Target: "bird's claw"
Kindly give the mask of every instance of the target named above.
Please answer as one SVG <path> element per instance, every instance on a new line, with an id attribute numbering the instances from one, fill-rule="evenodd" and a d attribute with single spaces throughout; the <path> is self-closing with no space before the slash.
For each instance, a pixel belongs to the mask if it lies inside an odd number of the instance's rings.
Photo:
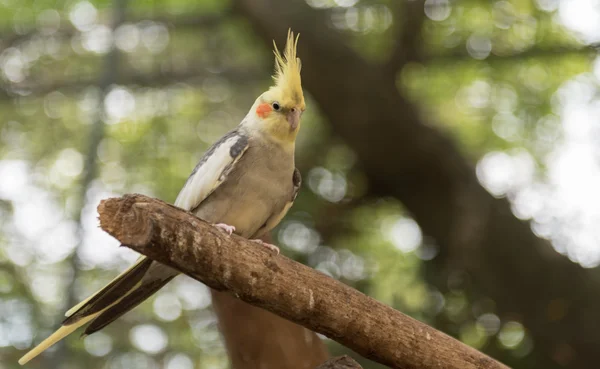
<path id="1" fill-rule="evenodd" d="M 214 224 L 214 226 L 224 231 L 229 235 L 230 235 L 236 230 L 235 226 L 233 226 L 223 223 L 216 223 L 218 224 Z"/>
<path id="2" fill-rule="evenodd" d="M 279 255 L 280 251 L 278 247 L 272 244 L 266 242 L 260 239 L 254 239 L 249 241 L 254 242 L 260 244 L 260 245 L 265 247 L 271 251 L 275 252 L 276 255 Z"/>

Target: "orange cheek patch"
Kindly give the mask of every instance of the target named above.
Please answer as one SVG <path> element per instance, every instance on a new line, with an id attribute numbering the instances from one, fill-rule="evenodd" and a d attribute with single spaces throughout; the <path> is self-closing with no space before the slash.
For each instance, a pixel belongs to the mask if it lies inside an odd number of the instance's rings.
<path id="1" fill-rule="evenodd" d="M 271 105 L 267 103 L 263 103 L 258 106 L 256 110 L 256 113 L 259 117 L 264 118 L 268 116 L 272 110 L 272 109 Z"/>

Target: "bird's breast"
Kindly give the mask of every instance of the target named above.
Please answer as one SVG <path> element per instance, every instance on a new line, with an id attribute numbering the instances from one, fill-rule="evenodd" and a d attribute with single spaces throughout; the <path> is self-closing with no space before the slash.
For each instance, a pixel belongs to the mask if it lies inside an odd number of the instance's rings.
<path id="1" fill-rule="evenodd" d="M 293 189 L 292 178 L 294 167 L 293 155 L 287 155 L 272 148 L 259 146 L 251 146 L 229 174 L 225 180 L 196 210 L 196 215 L 205 220 L 212 223 L 225 223 L 236 227 L 236 233 L 247 238 L 251 237 L 264 225 L 271 215 L 281 211 L 290 199 Z"/>

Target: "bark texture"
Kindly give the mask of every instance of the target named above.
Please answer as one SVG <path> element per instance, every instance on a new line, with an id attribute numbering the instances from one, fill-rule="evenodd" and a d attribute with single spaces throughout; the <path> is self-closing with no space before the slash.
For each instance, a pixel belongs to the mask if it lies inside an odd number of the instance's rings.
<path id="1" fill-rule="evenodd" d="M 270 312 L 247 303 L 226 292 L 211 290 L 213 308 L 218 318 L 220 331 L 224 339 L 232 369 L 309 369 L 326 360 L 329 356 L 324 343 L 314 332 Z M 263 240 L 272 244 L 271 237 L 267 235 Z"/>
<path id="2" fill-rule="evenodd" d="M 449 369 L 508 368 L 472 348 L 365 295 L 358 291 L 306 266 L 289 259 L 282 255 L 276 256 L 257 244 L 237 236 L 229 236 L 189 213 L 159 200 L 140 195 L 130 195 L 125 197 L 103 200 L 99 206 L 100 226 L 126 246 L 182 272 L 218 291 L 228 291 L 238 298 L 333 339 L 368 358 L 393 368 L 404 369 L 445 368 Z"/>
<path id="3" fill-rule="evenodd" d="M 211 290 L 213 308 L 218 318 L 220 331 L 224 339 L 232 369 L 309 369 L 326 360 L 329 356 L 324 343 L 315 333 L 301 326 L 263 309 L 258 308 L 236 298 L 228 292 L 222 292 Z M 263 240 L 272 244 L 271 237 L 267 235 Z"/>
<path id="4" fill-rule="evenodd" d="M 335 131 L 355 152 L 368 178 L 370 193 L 375 196 L 392 196 L 400 200 L 412 214 L 425 233 L 434 239 L 440 252 L 432 262 L 427 263 L 429 281 L 444 291 L 454 275 L 465 275 L 480 295 L 491 297 L 501 318 L 522 321 L 533 339 L 536 350 L 543 356 L 538 363 L 541 367 L 597 368 L 600 357 L 600 313 L 600 278 L 598 269 L 586 270 L 554 251 L 549 242 L 535 237 L 528 223 L 518 219 L 512 214 L 509 203 L 503 199 L 495 199 L 479 185 L 473 165 L 462 156 L 453 142 L 418 113 L 418 108 L 402 95 L 396 84 L 396 72 L 406 61 L 419 59 L 409 33 L 401 33 L 397 47 L 413 54 L 392 53 L 392 60 L 385 66 L 367 61 L 355 52 L 331 24 L 329 12 L 311 8 L 302 0 L 233 0 L 236 11 L 248 20 L 268 48 L 274 39 L 282 46 L 288 27 L 301 34 L 298 53 L 302 61 L 303 85 L 315 100 Z M 405 11 L 411 11 L 411 17 L 424 17 L 422 9 L 417 12 L 413 4 Z M 413 20 L 406 24 L 409 30 L 420 22 Z M 413 37 L 419 37 L 419 29 L 413 29 Z"/>
<path id="5" fill-rule="evenodd" d="M 306 369 L 313 368 L 327 359 L 328 354 L 322 341 L 315 333 L 299 325 L 293 323 L 270 312 L 251 305 L 237 298 L 228 292 L 220 292 L 212 290 L 213 306 L 218 318 L 220 329 L 224 338 L 231 364 L 233 369 Z"/>

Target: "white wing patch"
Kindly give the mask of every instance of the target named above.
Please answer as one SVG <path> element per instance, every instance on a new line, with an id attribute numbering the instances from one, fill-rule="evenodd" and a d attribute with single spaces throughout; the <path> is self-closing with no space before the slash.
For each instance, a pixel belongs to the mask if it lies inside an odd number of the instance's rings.
<path id="1" fill-rule="evenodd" d="M 217 142 L 213 148 L 209 149 L 192 174 L 180 192 L 176 200 L 174 205 L 188 211 L 193 210 L 205 199 L 226 179 L 228 173 L 244 154 L 248 147 L 247 139 L 239 134 L 234 134 L 224 138 L 223 142 Z"/>

